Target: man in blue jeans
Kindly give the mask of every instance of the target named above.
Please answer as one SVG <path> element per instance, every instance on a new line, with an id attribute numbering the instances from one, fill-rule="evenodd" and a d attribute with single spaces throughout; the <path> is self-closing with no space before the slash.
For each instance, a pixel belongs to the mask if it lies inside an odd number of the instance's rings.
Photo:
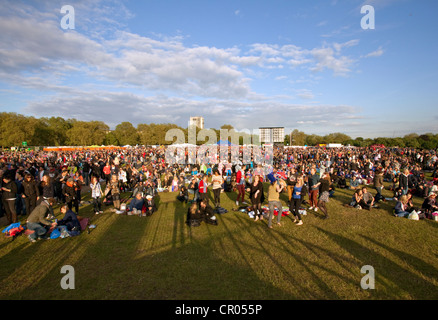
<path id="1" fill-rule="evenodd" d="M 53 211 L 52 207 L 55 202 L 54 198 L 50 198 L 43 201 L 32 211 L 27 220 L 27 229 L 35 232 L 31 234 L 28 237 L 31 242 L 35 242 L 38 238 L 42 238 L 52 226 L 56 226 L 58 223 L 45 219 L 49 214 L 53 215 Z"/>

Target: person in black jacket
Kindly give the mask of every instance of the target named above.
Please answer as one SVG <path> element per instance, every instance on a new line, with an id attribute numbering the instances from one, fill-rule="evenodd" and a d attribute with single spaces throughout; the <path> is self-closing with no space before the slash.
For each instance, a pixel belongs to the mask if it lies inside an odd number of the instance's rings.
<path id="1" fill-rule="evenodd" d="M 16 212 L 15 205 L 17 190 L 17 186 L 15 182 L 10 175 L 10 173 L 5 173 L 3 177 L 3 182 L 1 190 L 2 192 L 2 201 L 3 207 L 5 211 L 7 219 L 9 224 L 17 222 L 17 216 Z"/>
<path id="2" fill-rule="evenodd" d="M 406 168 L 402 171 L 404 172 L 400 174 L 399 179 L 399 187 L 402 191 L 402 195 L 406 195 L 408 193 L 409 179 L 409 169 Z"/>
<path id="3" fill-rule="evenodd" d="M 81 226 L 76 214 L 71 210 L 70 210 L 66 204 L 61 206 L 60 211 L 64 215 L 63 219 L 57 221 L 57 225 L 59 226 L 63 225 L 66 226 L 68 231 L 81 231 Z"/>
<path id="4" fill-rule="evenodd" d="M 261 205 L 264 200 L 264 195 L 263 184 L 260 180 L 260 177 L 257 175 L 254 176 L 254 180 L 250 185 L 250 187 L 246 190 L 249 192 L 251 201 L 252 209 L 254 213 L 255 218 L 254 220 L 256 221 L 260 219 L 263 220 Z"/>
<path id="5" fill-rule="evenodd" d="M 29 173 L 27 173 L 24 178 L 23 185 L 23 191 L 22 198 L 23 198 L 25 202 L 26 214 L 29 215 L 35 208 L 37 204 L 37 201 L 39 197 L 39 190 L 36 182 L 33 176 Z"/>
<path id="6" fill-rule="evenodd" d="M 76 186 L 76 182 L 72 179 L 74 178 L 69 178 L 65 186 L 64 191 L 65 198 L 69 209 L 72 210 L 74 204 L 76 213 L 80 212 L 79 211 L 79 203 L 77 197 Z"/>

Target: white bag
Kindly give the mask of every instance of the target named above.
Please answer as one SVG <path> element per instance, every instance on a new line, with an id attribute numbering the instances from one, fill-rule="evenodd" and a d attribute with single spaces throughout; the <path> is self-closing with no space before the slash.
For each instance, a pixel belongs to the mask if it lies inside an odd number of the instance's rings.
<path id="1" fill-rule="evenodd" d="M 413 220 L 419 220 L 419 217 L 416 211 L 413 211 L 413 212 L 409 214 L 408 219 Z"/>

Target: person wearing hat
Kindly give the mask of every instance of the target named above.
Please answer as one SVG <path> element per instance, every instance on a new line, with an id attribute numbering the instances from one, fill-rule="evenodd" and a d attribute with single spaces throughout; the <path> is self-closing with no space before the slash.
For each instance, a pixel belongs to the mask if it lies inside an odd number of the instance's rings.
<path id="1" fill-rule="evenodd" d="M 436 193 L 434 192 L 430 192 L 428 195 L 428 196 L 423 202 L 421 209 L 421 211 L 424 211 L 426 215 L 426 217 L 427 215 L 430 219 L 433 212 L 438 211 L 438 207 L 436 201 Z"/>
<path id="2" fill-rule="evenodd" d="M 146 216 L 151 216 L 157 209 L 154 199 L 151 195 L 147 195 L 146 198 L 145 206 L 146 208 Z"/>

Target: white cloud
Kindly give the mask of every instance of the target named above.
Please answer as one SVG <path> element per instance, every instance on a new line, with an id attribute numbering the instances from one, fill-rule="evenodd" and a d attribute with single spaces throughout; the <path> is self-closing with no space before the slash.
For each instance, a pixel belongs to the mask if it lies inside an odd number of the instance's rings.
<path id="1" fill-rule="evenodd" d="M 378 57 L 383 55 L 384 53 L 384 49 L 383 51 L 382 47 L 379 47 L 377 50 L 367 54 L 366 56 L 365 54 L 365 58 L 372 57 Z"/>

